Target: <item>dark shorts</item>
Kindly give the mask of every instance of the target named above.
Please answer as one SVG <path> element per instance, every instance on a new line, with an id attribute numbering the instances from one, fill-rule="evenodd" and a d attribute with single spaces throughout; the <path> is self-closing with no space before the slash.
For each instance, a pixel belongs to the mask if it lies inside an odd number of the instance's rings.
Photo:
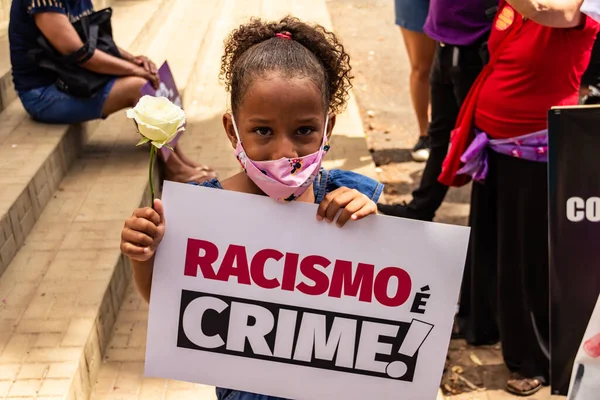
<path id="1" fill-rule="evenodd" d="M 113 78 L 102 89 L 92 97 L 86 98 L 81 98 L 72 96 L 59 90 L 55 84 L 18 93 L 24 107 L 34 120 L 45 123 L 68 124 L 79 123 L 96 119 L 103 118 L 102 111 L 107 98 L 117 78 Z"/>
<path id="2" fill-rule="evenodd" d="M 396 24 L 405 29 L 416 32 L 422 33 L 428 13 L 430 0 L 395 0 L 395 6 Z"/>

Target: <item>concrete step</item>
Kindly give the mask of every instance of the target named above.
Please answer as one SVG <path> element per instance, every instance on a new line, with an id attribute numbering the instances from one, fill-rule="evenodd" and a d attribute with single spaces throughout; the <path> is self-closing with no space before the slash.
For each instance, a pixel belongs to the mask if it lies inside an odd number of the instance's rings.
<path id="1" fill-rule="evenodd" d="M 220 16 L 215 17 L 198 55 L 199 62 L 195 65 L 191 80 L 187 87 L 184 102 L 188 119 L 188 130 L 181 140 L 181 144 L 191 158 L 214 167 L 221 177 L 225 178 L 240 171 L 239 164 L 233 155 L 233 150 L 223 131 L 222 116 L 228 107 L 227 94 L 218 79 L 224 40 L 233 28 L 255 16 L 270 20 L 280 18 L 288 13 L 297 14 L 307 20 L 332 27 L 324 0 L 312 1 L 310 5 L 300 9 L 299 2 L 292 0 L 221 0 Z M 131 285 L 119 313 L 91 400 L 156 399 L 214 400 L 214 391 L 208 386 L 161 379 L 151 379 L 143 376 L 147 327 L 147 306 Z M 333 148 L 339 144 L 344 150 L 338 152 L 337 157 L 328 156 L 328 165 L 357 165 L 355 171 L 364 173 L 367 165 L 373 169 L 365 171 L 371 176 L 375 175 L 374 166 L 368 152 L 356 103 L 353 97 L 354 105 L 349 107 L 334 131 Z M 361 161 L 365 156 L 369 157 L 366 162 Z"/>
<path id="2" fill-rule="evenodd" d="M 130 280 L 130 267 L 119 251 L 120 231 L 126 218 L 139 204 L 150 204 L 147 188 L 148 149 L 134 147 L 139 138 L 133 126 L 122 112 L 99 124 L 84 148 L 81 158 L 75 161 L 33 228 L 26 241 L 0 280 L 0 296 L 7 301 L 0 306 L 0 372 L 0 396 L 26 393 L 64 398 L 88 398 L 114 325 L 116 315 Z M 141 47 L 137 50 L 148 55 L 159 63 L 164 59 L 200 46 L 201 36 L 216 10 L 217 0 L 198 2 L 194 0 L 177 0 L 169 3 L 167 12 L 162 12 L 154 27 L 139 41 Z M 193 68 L 172 64 L 176 80 L 181 87 L 186 87 L 186 72 Z M 188 53 L 186 57 L 177 61 L 195 64 L 194 54 Z M 130 1 L 129 6 L 148 7 L 148 2 Z M 115 19 L 116 33 L 123 26 Z M 189 28 L 184 36 L 180 30 L 181 25 Z M 114 8 L 125 3 L 118 0 Z M 123 23 L 132 24 L 128 17 Z"/>
<path id="3" fill-rule="evenodd" d="M 98 121 L 76 125 L 50 125 L 37 123 L 29 118 L 18 99 L 12 101 L 0 115 L 0 181 L 4 186 L 0 194 L 0 277 L 29 233 L 72 163 L 81 153 L 82 147 L 88 137 L 99 125 Z M 152 30 L 160 21 L 172 0 L 149 0 L 142 2 L 130 0 L 123 0 L 114 4 L 114 33 L 116 41 L 123 47 L 139 51 Z M 0 64 L 4 59 L 0 57 Z"/>
<path id="4" fill-rule="evenodd" d="M 12 80 L 10 60 L 10 55 L 8 37 L 5 30 L 4 31 L 0 25 L 0 113 L 16 98 L 16 94 Z"/>

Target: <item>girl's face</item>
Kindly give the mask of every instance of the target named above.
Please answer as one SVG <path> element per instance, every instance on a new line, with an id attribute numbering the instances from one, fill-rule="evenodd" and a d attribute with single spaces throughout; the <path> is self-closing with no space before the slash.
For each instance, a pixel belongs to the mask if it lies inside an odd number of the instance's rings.
<path id="1" fill-rule="evenodd" d="M 285 78 L 274 72 L 263 78 L 257 78 L 248 89 L 240 105 L 235 120 L 244 149 L 249 158 L 258 161 L 276 160 L 282 158 L 296 158 L 305 156 L 318 151 L 323 142 L 323 133 L 326 115 L 321 93 L 314 83 L 309 78 Z M 223 121 L 226 132 L 234 148 L 238 144 L 230 114 L 224 114 Z M 329 137 L 335 123 L 335 116 L 331 115 L 329 119 L 326 135 Z"/>

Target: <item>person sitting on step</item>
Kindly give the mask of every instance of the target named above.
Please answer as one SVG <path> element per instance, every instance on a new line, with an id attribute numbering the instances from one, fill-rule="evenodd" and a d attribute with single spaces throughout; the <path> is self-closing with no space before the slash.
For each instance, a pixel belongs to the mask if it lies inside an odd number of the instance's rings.
<path id="1" fill-rule="evenodd" d="M 90 97 L 78 97 L 64 91 L 57 84 L 57 73 L 49 69 L 41 67 L 30 54 L 32 50 L 39 47 L 38 40 L 42 35 L 59 54 L 64 55 L 74 54 L 83 48 L 84 44 L 73 24 L 82 18 L 90 15 L 94 12 L 91 0 L 13 0 L 10 14 L 9 31 L 9 40 L 13 79 L 16 91 L 26 111 L 34 120 L 45 123 L 72 124 L 106 117 L 120 110 L 135 106 L 141 96 L 141 88 L 149 82 L 157 89 L 160 82 L 155 64 L 145 56 L 134 56 L 118 47 L 119 57 L 95 49 L 87 61 L 80 63 L 79 67 L 99 74 L 103 74 L 113 77 Z M 176 146 L 170 157 L 165 162 L 165 179 L 184 182 L 209 180 L 216 177 L 214 171 L 208 167 L 197 164 L 184 155 L 180 146 Z"/>

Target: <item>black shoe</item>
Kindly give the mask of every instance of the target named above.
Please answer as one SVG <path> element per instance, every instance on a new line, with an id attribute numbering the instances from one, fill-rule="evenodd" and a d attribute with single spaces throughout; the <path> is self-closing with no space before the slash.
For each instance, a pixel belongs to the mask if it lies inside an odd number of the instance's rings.
<path id="1" fill-rule="evenodd" d="M 420 213 L 412 209 L 404 202 L 400 204 L 394 204 L 390 205 L 384 204 L 378 204 L 377 206 L 380 213 L 390 216 L 412 219 L 426 221 L 432 221 L 434 216 L 427 216 Z"/>
<path id="2" fill-rule="evenodd" d="M 430 150 L 431 146 L 430 141 L 430 136 L 421 136 L 416 144 L 411 151 L 411 155 L 414 161 L 423 162 L 427 161 L 430 155 Z"/>

